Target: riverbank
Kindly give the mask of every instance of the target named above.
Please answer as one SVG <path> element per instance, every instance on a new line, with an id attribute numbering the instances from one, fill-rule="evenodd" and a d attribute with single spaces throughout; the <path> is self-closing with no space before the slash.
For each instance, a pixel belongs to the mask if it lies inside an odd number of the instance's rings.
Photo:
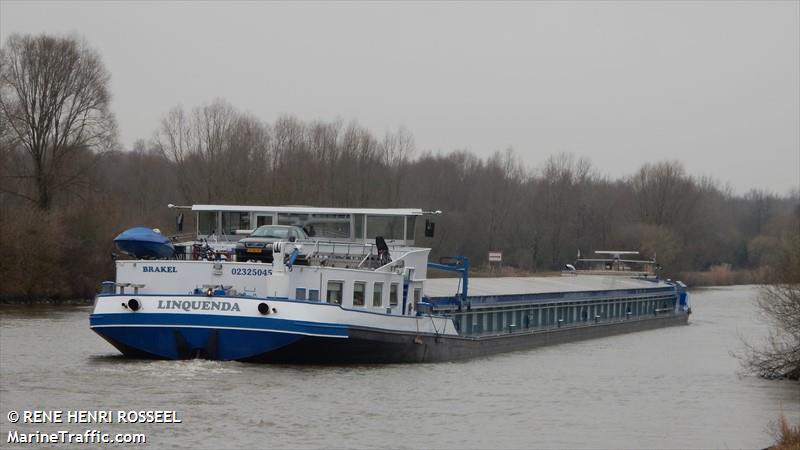
<path id="1" fill-rule="evenodd" d="M 763 268 L 751 270 L 737 270 L 731 269 L 730 265 L 713 266 L 709 271 L 682 272 L 673 277 L 682 281 L 691 288 L 701 287 L 761 284 L 766 279 L 768 270 Z M 532 272 L 508 266 L 490 270 L 484 268 L 470 271 L 470 277 L 474 278 L 491 277 L 547 277 L 560 276 L 561 272 L 552 271 L 542 272 Z M 45 298 L 6 297 L 0 299 L 0 305 L 50 304 L 55 305 L 85 305 L 93 303 L 93 298 L 75 299 Z M 429 270 L 428 278 L 451 278 L 455 275 L 451 273 L 433 270 Z"/>
<path id="2" fill-rule="evenodd" d="M 90 305 L 94 302 L 94 298 L 86 299 L 54 299 L 40 298 L 36 299 L 16 298 L 4 298 L 0 300 L 0 306 L 6 305 L 10 306 L 39 305 L 75 306 Z"/>
<path id="3" fill-rule="evenodd" d="M 706 287 L 763 284 L 769 279 L 770 268 L 766 267 L 754 269 L 733 269 L 729 263 L 712 266 L 708 271 L 688 271 L 676 273 L 659 273 L 659 277 L 680 280 L 690 287 Z M 470 271 L 470 277 L 476 278 L 485 277 L 545 277 L 560 276 L 562 272 L 556 271 L 533 272 L 509 266 L 490 269 L 483 267 Z M 450 273 L 429 270 L 428 278 L 447 278 L 454 276 Z"/>
<path id="4" fill-rule="evenodd" d="M 755 269 L 732 269 L 730 264 L 713 265 L 708 271 L 699 271 L 681 272 L 674 278 L 682 280 L 688 287 L 699 287 L 722 286 L 740 285 L 761 284 L 768 282 L 770 271 L 768 267 L 763 267 Z"/>

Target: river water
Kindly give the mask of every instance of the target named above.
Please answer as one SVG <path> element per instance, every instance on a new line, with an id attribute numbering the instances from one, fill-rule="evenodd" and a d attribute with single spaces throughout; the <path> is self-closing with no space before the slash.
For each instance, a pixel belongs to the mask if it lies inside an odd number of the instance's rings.
<path id="1" fill-rule="evenodd" d="M 235 362 L 187 361 L 138 361 L 122 359 L 116 350 L 87 328 L 91 307 L 0 307 L 0 447 L 6 447 L 9 431 L 29 432 L 67 430 L 78 434 L 89 428 L 111 433 L 145 433 L 148 447 L 237 448 L 650 448 L 763 448 L 775 442 L 771 429 L 781 412 L 796 423 L 800 418 L 800 383 L 766 380 L 741 375 L 739 361 L 730 354 L 743 350 L 742 339 L 757 341 L 767 335 L 767 323 L 758 320 L 753 300 L 758 290 L 751 286 L 697 289 L 692 292 L 693 312 L 689 325 L 592 340 L 459 362 L 409 365 L 320 367 L 254 365 Z M 11 410 L 177 410 L 182 424 L 11 424 L 7 416 Z"/>

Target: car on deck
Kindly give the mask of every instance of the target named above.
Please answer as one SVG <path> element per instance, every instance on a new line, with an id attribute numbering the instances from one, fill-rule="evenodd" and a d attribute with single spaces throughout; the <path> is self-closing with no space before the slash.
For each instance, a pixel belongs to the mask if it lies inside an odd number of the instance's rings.
<path id="1" fill-rule="evenodd" d="M 237 261 L 256 261 L 270 263 L 273 261 L 273 243 L 279 241 L 286 241 L 291 242 L 308 240 L 309 236 L 301 227 L 293 225 L 264 225 L 256 229 L 247 237 L 240 240 L 236 246 L 235 251 Z"/>

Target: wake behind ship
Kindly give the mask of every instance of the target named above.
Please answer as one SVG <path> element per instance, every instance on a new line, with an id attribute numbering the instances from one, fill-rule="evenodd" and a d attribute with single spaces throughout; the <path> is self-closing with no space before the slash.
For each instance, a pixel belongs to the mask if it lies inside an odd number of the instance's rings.
<path id="1" fill-rule="evenodd" d="M 469 260 L 460 256 L 429 264 L 429 249 L 414 246 L 417 217 L 427 214 L 418 209 L 374 209 L 195 205 L 196 239 L 176 243 L 141 229 L 118 237 L 132 259 L 116 261 L 116 281 L 105 282 L 90 318 L 90 327 L 127 356 L 166 359 L 199 358 L 261 362 L 326 363 L 390 363 L 446 361 L 687 323 L 690 310 L 684 284 L 660 279 L 654 275 L 655 261 L 627 260 L 628 252 L 607 252 L 606 258 L 580 259 L 559 277 L 469 279 Z M 452 271 L 458 278 L 427 279 L 428 269 Z"/>

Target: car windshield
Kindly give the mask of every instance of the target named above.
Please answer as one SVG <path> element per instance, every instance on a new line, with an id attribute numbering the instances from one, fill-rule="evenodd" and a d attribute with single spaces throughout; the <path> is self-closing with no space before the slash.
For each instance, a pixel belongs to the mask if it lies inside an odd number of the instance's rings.
<path id="1" fill-rule="evenodd" d="M 286 238 L 288 235 L 289 229 L 284 227 L 268 226 L 261 226 L 254 231 L 250 236 L 252 237 L 273 238 L 280 238 L 278 239 Z"/>

